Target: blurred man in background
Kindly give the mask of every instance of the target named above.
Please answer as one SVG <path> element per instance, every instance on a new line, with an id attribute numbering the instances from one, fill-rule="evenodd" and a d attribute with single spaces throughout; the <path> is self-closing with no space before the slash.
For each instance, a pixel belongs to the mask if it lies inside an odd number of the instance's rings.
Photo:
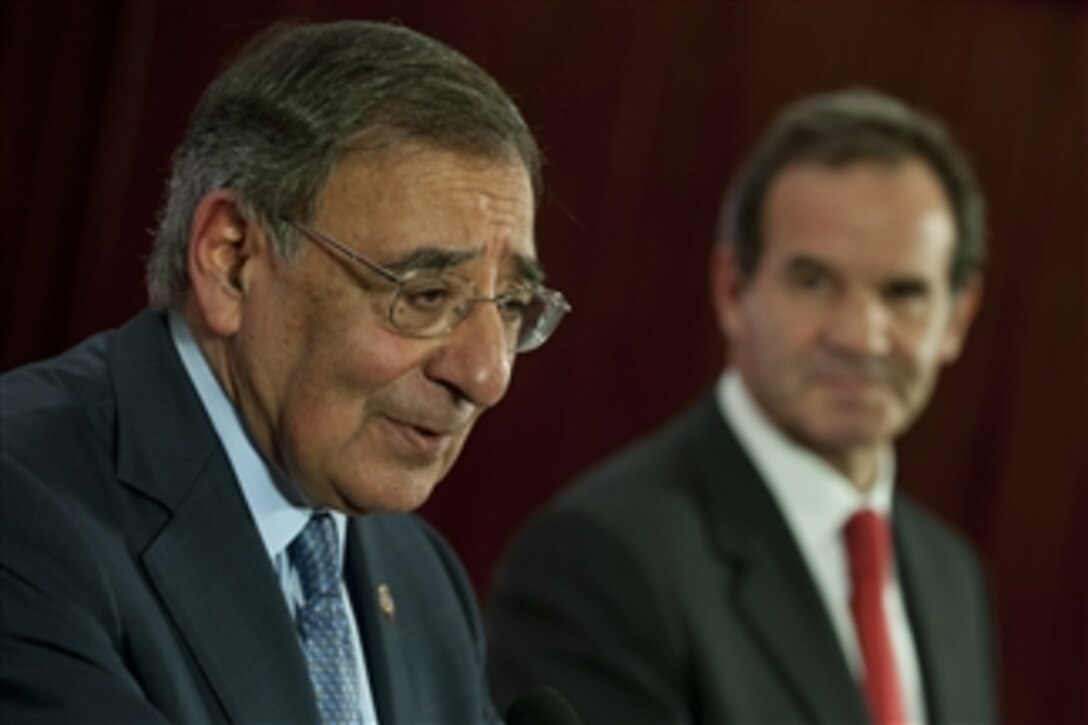
<path id="1" fill-rule="evenodd" d="M 747 161 L 727 195 L 710 266 L 711 294 L 731 360 L 715 387 L 686 412 L 583 477 L 520 532 L 498 572 L 489 609 L 492 682 L 500 701 L 537 682 L 564 690 L 588 723 L 792 723 L 983 723 L 995 720 L 990 612 L 980 567 L 964 542 L 910 501 L 895 485 L 893 443 L 926 407 L 941 368 L 956 359 L 979 304 L 984 246 L 983 199 L 965 159 L 938 122 L 885 95 L 859 89 L 807 99 L 783 111 Z"/>

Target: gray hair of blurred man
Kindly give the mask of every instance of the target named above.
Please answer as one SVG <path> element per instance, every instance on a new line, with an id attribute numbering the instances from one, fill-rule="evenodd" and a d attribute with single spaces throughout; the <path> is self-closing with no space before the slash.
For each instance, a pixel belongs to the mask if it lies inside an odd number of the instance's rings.
<path id="1" fill-rule="evenodd" d="M 274 26 L 255 37 L 205 91 L 173 160 L 173 169 L 147 270 L 148 293 L 154 307 L 179 306 L 188 290 L 187 251 L 191 219 L 200 200 L 211 191 L 228 188 L 238 195 L 242 212 L 269 232 L 278 253 L 288 260 L 295 257 L 300 241 L 284 219 L 308 221 L 329 173 L 347 153 L 358 150 L 382 152 L 410 142 L 494 160 L 520 160 L 539 199 L 541 159 L 536 141 L 512 100 L 485 71 L 451 47 L 402 26 L 368 21 L 343 21 L 327 24 Z"/>
<path id="2" fill-rule="evenodd" d="M 954 291 L 961 291 L 981 269 L 986 256 L 985 201 L 965 155 L 938 120 L 913 109 L 895 98 L 867 89 L 854 89 L 806 98 L 784 109 L 741 166 L 723 200 L 717 235 L 718 243 L 735 246 L 742 275 L 750 280 L 760 260 L 762 211 L 767 193 L 777 174 L 792 164 L 809 162 L 837 169 L 861 161 L 895 165 L 909 159 L 920 159 L 936 173 L 951 205 L 956 229 L 956 243 L 950 271 L 950 283 Z"/>

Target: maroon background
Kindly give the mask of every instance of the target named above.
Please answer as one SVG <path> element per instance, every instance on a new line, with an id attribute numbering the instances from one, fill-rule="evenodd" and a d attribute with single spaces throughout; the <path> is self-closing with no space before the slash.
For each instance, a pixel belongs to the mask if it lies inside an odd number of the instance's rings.
<path id="1" fill-rule="evenodd" d="M 992 251 L 986 302 L 962 361 L 944 376 L 937 401 L 901 445 L 902 484 L 968 535 L 990 566 L 1000 616 L 1002 697 L 1008 723 L 1088 722 L 1086 511 L 1088 404 L 1086 266 L 1086 118 L 1088 13 L 1083 5 L 1050 3 L 932 4 L 791 3 L 731 5 L 357 2 L 57 2 L 20 0 L 3 5 L 3 256 L 0 368 L 55 353 L 93 331 L 118 324 L 143 306 L 142 266 L 170 157 L 197 97 L 228 51 L 273 18 L 395 17 L 460 49 L 495 74 L 518 100 L 550 159 L 537 234 L 553 283 L 565 290 L 576 308 L 550 346 L 519 361 L 517 378 L 506 402 L 482 421 L 461 462 L 423 511 L 457 547 L 482 593 L 496 557 L 515 526 L 575 472 L 681 407 L 712 382 L 724 357 L 704 288 L 706 259 L 721 189 L 774 110 L 801 95 L 860 83 L 879 87 L 944 117 L 970 153 L 991 203 Z"/>

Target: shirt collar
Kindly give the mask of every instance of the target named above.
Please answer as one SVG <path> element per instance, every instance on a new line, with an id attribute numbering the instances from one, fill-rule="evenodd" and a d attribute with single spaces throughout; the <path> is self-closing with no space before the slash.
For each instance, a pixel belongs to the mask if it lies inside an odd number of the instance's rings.
<path id="1" fill-rule="evenodd" d="M 169 319 L 172 338 L 187 373 L 195 388 L 229 460 L 270 559 L 278 556 L 301 531 L 313 513 L 310 508 L 293 504 L 282 492 L 291 484 L 274 472 L 253 444 L 238 413 L 212 371 L 182 316 L 172 311 Z M 341 554 L 346 531 L 346 518 L 341 512 L 331 512 L 336 522 L 341 544 Z"/>
<path id="2" fill-rule="evenodd" d="M 805 542 L 815 545 L 838 537 L 849 518 L 861 508 L 870 508 L 887 517 L 891 508 L 895 462 L 891 445 L 881 448 L 877 476 L 872 489 L 864 493 L 857 490 L 847 478 L 814 453 L 793 441 L 770 421 L 751 395 L 736 369 L 728 369 L 719 380 L 716 391 L 719 407 L 753 462 L 796 536 Z"/>

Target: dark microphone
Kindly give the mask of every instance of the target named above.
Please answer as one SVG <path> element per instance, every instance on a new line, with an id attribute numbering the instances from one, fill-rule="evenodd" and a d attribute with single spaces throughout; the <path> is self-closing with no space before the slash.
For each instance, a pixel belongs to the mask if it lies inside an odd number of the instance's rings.
<path id="1" fill-rule="evenodd" d="M 511 702 L 506 713 L 506 725 L 582 725 L 581 719 L 567 700 L 554 689 L 544 686 L 540 686 L 520 695 Z"/>

